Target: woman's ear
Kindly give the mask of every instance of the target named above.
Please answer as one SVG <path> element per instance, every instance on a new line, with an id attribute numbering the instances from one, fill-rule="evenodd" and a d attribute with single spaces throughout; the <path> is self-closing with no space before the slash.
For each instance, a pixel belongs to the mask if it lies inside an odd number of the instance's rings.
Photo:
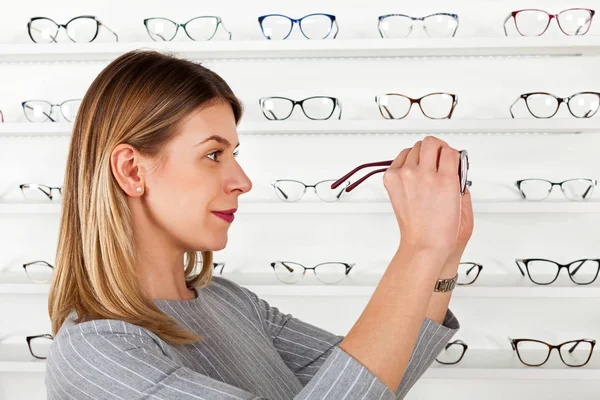
<path id="1" fill-rule="evenodd" d="M 118 144 L 113 150 L 110 157 L 111 170 L 113 175 L 121 188 L 126 194 L 132 197 L 140 197 L 144 192 L 143 168 L 141 168 L 142 155 L 134 148 L 128 144 Z"/>

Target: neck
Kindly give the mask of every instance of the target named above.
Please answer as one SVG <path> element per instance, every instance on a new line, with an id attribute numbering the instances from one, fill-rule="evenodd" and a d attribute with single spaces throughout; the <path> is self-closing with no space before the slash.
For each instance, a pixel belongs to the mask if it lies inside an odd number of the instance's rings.
<path id="1" fill-rule="evenodd" d="M 190 300 L 196 298 L 196 292 L 192 289 L 187 289 L 184 270 L 184 250 L 180 248 L 167 236 L 163 230 L 159 229 L 146 218 L 137 218 L 134 212 L 134 241 L 136 248 L 137 256 L 135 264 L 135 269 L 147 296 L 154 300 Z"/>

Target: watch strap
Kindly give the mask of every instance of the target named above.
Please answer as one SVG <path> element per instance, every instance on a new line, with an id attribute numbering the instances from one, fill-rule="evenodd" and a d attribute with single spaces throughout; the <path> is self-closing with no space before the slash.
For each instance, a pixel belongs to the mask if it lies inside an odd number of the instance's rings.
<path id="1" fill-rule="evenodd" d="M 434 292 L 448 292 L 452 291 L 455 287 L 458 279 L 458 272 L 457 274 L 454 278 L 450 279 L 439 279 L 436 283 L 434 288 Z"/>

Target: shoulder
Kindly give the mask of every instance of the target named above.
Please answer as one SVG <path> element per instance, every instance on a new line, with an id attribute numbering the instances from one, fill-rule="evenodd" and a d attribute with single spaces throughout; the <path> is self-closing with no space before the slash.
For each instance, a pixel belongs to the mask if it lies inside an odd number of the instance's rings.
<path id="1" fill-rule="evenodd" d="M 152 332 L 139 326 L 119 320 L 101 319 L 76 323 L 73 316 L 66 320 L 55 337 L 51 346 L 47 361 L 47 370 L 59 368 L 63 369 L 67 366 L 71 368 L 80 363 L 94 363 L 103 361 L 112 353 L 119 353 L 144 348 L 158 354 L 166 354 L 168 345 Z"/>
<path id="2" fill-rule="evenodd" d="M 207 287 L 201 290 L 206 290 L 208 294 L 218 298 L 231 304 L 239 305 L 248 308 L 254 309 L 259 300 L 256 294 L 248 289 L 243 287 L 236 283 L 228 279 L 221 277 L 212 277 L 211 281 Z"/>

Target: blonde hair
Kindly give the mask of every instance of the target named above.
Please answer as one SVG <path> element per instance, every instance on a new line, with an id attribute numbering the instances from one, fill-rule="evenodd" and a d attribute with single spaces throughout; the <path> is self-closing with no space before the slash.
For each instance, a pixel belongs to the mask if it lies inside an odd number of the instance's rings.
<path id="1" fill-rule="evenodd" d="M 187 344 L 202 339 L 179 325 L 176 320 L 161 311 L 144 293 L 134 267 L 136 253 L 131 216 L 124 193 L 113 176 L 110 164 L 111 151 L 119 144 L 127 143 L 143 154 L 160 155 L 163 147 L 174 135 L 181 120 L 192 112 L 220 101 L 231 105 L 237 124 L 241 118 L 242 105 L 222 78 L 198 63 L 153 51 L 133 51 L 116 58 L 96 77 L 84 96 L 75 121 L 66 166 L 63 188 L 62 211 L 54 275 L 49 291 L 48 308 L 52 325 L 52 334 L 56 335 L 65 320 L 74 310 L 77 314 L 76 323 L 97 319 L 117 319 L 146 328 L 170 344 Z M 197 261 L 197 251 L 186 252 L 185 275 L 188 288 L 209 284 L 212 277 L 213 251 L 202 251 L 202 271 L 193 277 Z"/>

